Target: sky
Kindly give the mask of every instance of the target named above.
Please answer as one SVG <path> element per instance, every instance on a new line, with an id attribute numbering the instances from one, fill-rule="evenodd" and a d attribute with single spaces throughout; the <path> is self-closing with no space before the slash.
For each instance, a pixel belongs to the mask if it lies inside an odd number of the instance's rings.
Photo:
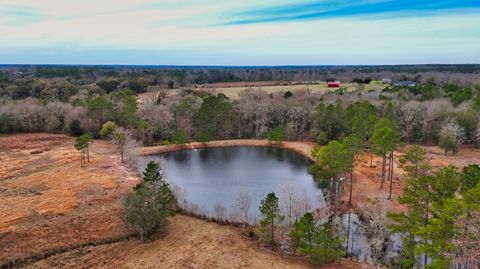
<path id="1" fill-rule="evenodd" d="M 283 0 L 277 1 L 265 0 L 40 0 L 0 0 L 0 64 L 117 64 L 180 65 L 372 65 L 381 64 L 435 64 L 480 63 L 480 0 Z"/>

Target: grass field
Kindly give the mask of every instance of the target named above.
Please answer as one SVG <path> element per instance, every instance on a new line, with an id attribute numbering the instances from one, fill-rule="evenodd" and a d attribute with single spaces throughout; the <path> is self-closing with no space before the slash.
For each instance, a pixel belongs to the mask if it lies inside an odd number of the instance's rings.
<path id="1" fill-rule="evenodd" d="M 231 99 L 239 99 L 239 93 L 247 89 L 262 90 L 266 91 L 268 93 L 285 92 L 289 91 L 293 92 L 299 90 L 308 90 L 314 93 L 320 92 L 321 93 L 325 93 L 338 90 L 340 88 L 331 88 L 327 87 L 326 83 L 312 84 L 284 85 L 277 85 L 245 86 L 238 86 L 238 83 L 217 83 L 218 87 L 214 84 L 208 84 L 209 87 L 195 88 L 198 90 L 209 91 L 215 93 L 222 93 Z M 362 85 L 359 87 L 363 87 L 362 91 L 380 90 L 384 89 L 387 85 L 379 83 L 372 83 L 370 84 Z M 341 83 L 341 87 L 349 91 L 359 90 L 358 84 L 350 83 Z M 153 93 L 144 93 L 139 95 L 139 99 L 141 103 L 152 99 Z M 170 95 L 179 92 L 177 88 L 172 90 L 168 90 Z M 250 84 L 254 85 L 256 83 L 252 82 Z"/>
<path id="2" fill-rule="evenodd" d="M 236 87 L 214 88 L 211 89 L 217 92 L 225 94 L 227 96 L 232 99 L 236 99 L 239 98 L 239 93 L 248 88 L 266 91 L 268 93 L 283 92 L 301 90 L 309 90 L 313 93 L 318 92 L 324 93 L 337 90 L 340 88 L 328 88 L 325 82 L 320 84 L 300 85 L 280 85 L 270 86 L 248 87 Z M 368 84 L 363 86 L 363 91 L 377 90 L 381 90 L 387 86 L 383 84 Z M 356 90 L 358 86 L 352 83 L 342 83 L 340 86 L 347 89 L 347 91 L 351 91 Z"/>

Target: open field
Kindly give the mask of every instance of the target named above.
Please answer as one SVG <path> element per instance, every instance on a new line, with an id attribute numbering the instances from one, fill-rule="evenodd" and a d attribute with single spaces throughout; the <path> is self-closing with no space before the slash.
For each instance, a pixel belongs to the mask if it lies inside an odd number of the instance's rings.
<path id="1" fill-rule="evenodd" d="M 245 87 L 228 87 L 208 88 L 218 93 L 222 93 L 232 99 L 238 99 L 239 95 L 238 94 L 244 90 L 249 88 L 259 90 L 263 90 L 270 94 L 271 93 L 292 91 L 302 90 L 306 90 L 312 93 L 325 93 L 333 91 L 338 90 L 338 88 L 330 88 L 326 86 L 326 83 L 319 83 L 321 84 L 298 85 L 281 85 L 267 86 Z M 363 91 L 380 90 L 386 87 L 386 85 L 380 84 L 365 84 L 363 90 Z M 347 91 L 352 91 L 356 89 L 356 85 L 352 83 L 341 83 L 341 87 L 345 87 Z"/>
<path id="2" fill-rule="evenodd" d="M 91 161 L 86 167 L 80 168 L 79 154 L 73 147 L 73 138 L 63 135 L 41 134 L 21 134 L 0 137 L 0 160 L 2 162 L 0 186 L 0 268 L 9 261 L 16 260 L 18 266 L 29 268 L 230 268 L 310 268 L 309 263 L 303 258 L 289 256 L 264 249 L 258 241 L 249 241 L 240 236 L 239 228 L 225 226 L 179 215 L 170 220 L 165 238 L 144 244 L 133 238 L 127 239 L 128 233 L 121 220 L 121 197 L 137 183 L 138 178 L 119 162 L 119 157 L 107 142 L 96 140 L 91 150 Z M 340 264 L 329 265 L 323 268 L 371 268 L 367 265 L 342 259 Z M 23 258 L 31 258 L 28 262 L 22 263 Z"/>
<path id="3" fill-rule="evenodd" d="M 231 99 L 238 99 L 239 95 L 238 94 L 246 89 L 263 90 L 270 94 L 271 93 L 292 91 L 291 92 L 302 90 L 307 90 L 313 93 L 325 93 L 337 90 L 339 88 L 331 88 L 327 87 L 326 83 L 312 84 L 281 85 L 276 82 L 263 81 L 261 82 L 244 82 L 222 83 L 202 84 L 196 85 L 195 90 L 199 90 L 208 91 L 214 93 L 222 93 Z M 388 85 L 371 83 L 363 85 L 363 91 L 378 90 L 383 89 Z M 358 85 L 353 83 L 341 83 L 341 87 L 346 88 L 349 92 L 358 89 Z M 151 99 L 153 95 L 149 92 L 145 93 L 139 94 L 139 99 L 141 103 Z M 174 94 L 178 93 L 179 89 L 169 89 L 171 90 L 164 89 L 170 94 Z"/>

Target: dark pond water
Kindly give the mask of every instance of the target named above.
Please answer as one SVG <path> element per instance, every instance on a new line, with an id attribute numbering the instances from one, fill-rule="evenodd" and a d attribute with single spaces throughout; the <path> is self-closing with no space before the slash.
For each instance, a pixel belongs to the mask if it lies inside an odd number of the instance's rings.
<path id="1" fill-rule="evenodd" d="M 202 209 L 204 213 L 216 217 L 219 213 L 219 204 L 225 209 L 223 213 L 227 219 L 238 209 L 236 200 L 241 190 L 249 191 L 251 198 L 250 218 L 252 222 L 260 215 L 259 208 L 261 200 L 270 192 L 275 192 L 282 203 L 282 198 L 287 197 L 286 190 L 288 189 L 295 194 L 298 199 L 308 200 L 308 204 L 311 209 L 323 206 L 324 202 L 322 192 L 315 184 L 312 177 L 308 172 L 308 167 L 312 164 L 309 159 L 295 152 L 278 148 L 252 147 L 226 147 L 222 148 L 215 148 L 180 151 L 151 156 L 142 157 L 139 161 L 139 169 L 142 171 L 150 160 L 159 161 L 168 182 L 177 186 L 186 192 L 185 196 L 188 201 Z"/>

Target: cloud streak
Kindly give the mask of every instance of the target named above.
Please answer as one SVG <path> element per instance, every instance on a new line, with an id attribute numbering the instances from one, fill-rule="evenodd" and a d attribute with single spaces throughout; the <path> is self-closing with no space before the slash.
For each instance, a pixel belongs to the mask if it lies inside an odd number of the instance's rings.
<path id="1" fill-rule="evenodd" d="M 429 0 L 347 0 L 319 1 L 312 1 L 259 8 L 245 10 L 234 14 L 232 20 L 225 22 L 226 25 L 234 25 L 276 22 L 296 21 L 347 17 L 360 16 L 384 16 L 384 18 L 391 18 L 409 16 L 422 16 L 443 13 L 452 13 L 460 11 L 480 13 L 480 1 L 476 0 L 437 0 L 433 1 Z"/>

